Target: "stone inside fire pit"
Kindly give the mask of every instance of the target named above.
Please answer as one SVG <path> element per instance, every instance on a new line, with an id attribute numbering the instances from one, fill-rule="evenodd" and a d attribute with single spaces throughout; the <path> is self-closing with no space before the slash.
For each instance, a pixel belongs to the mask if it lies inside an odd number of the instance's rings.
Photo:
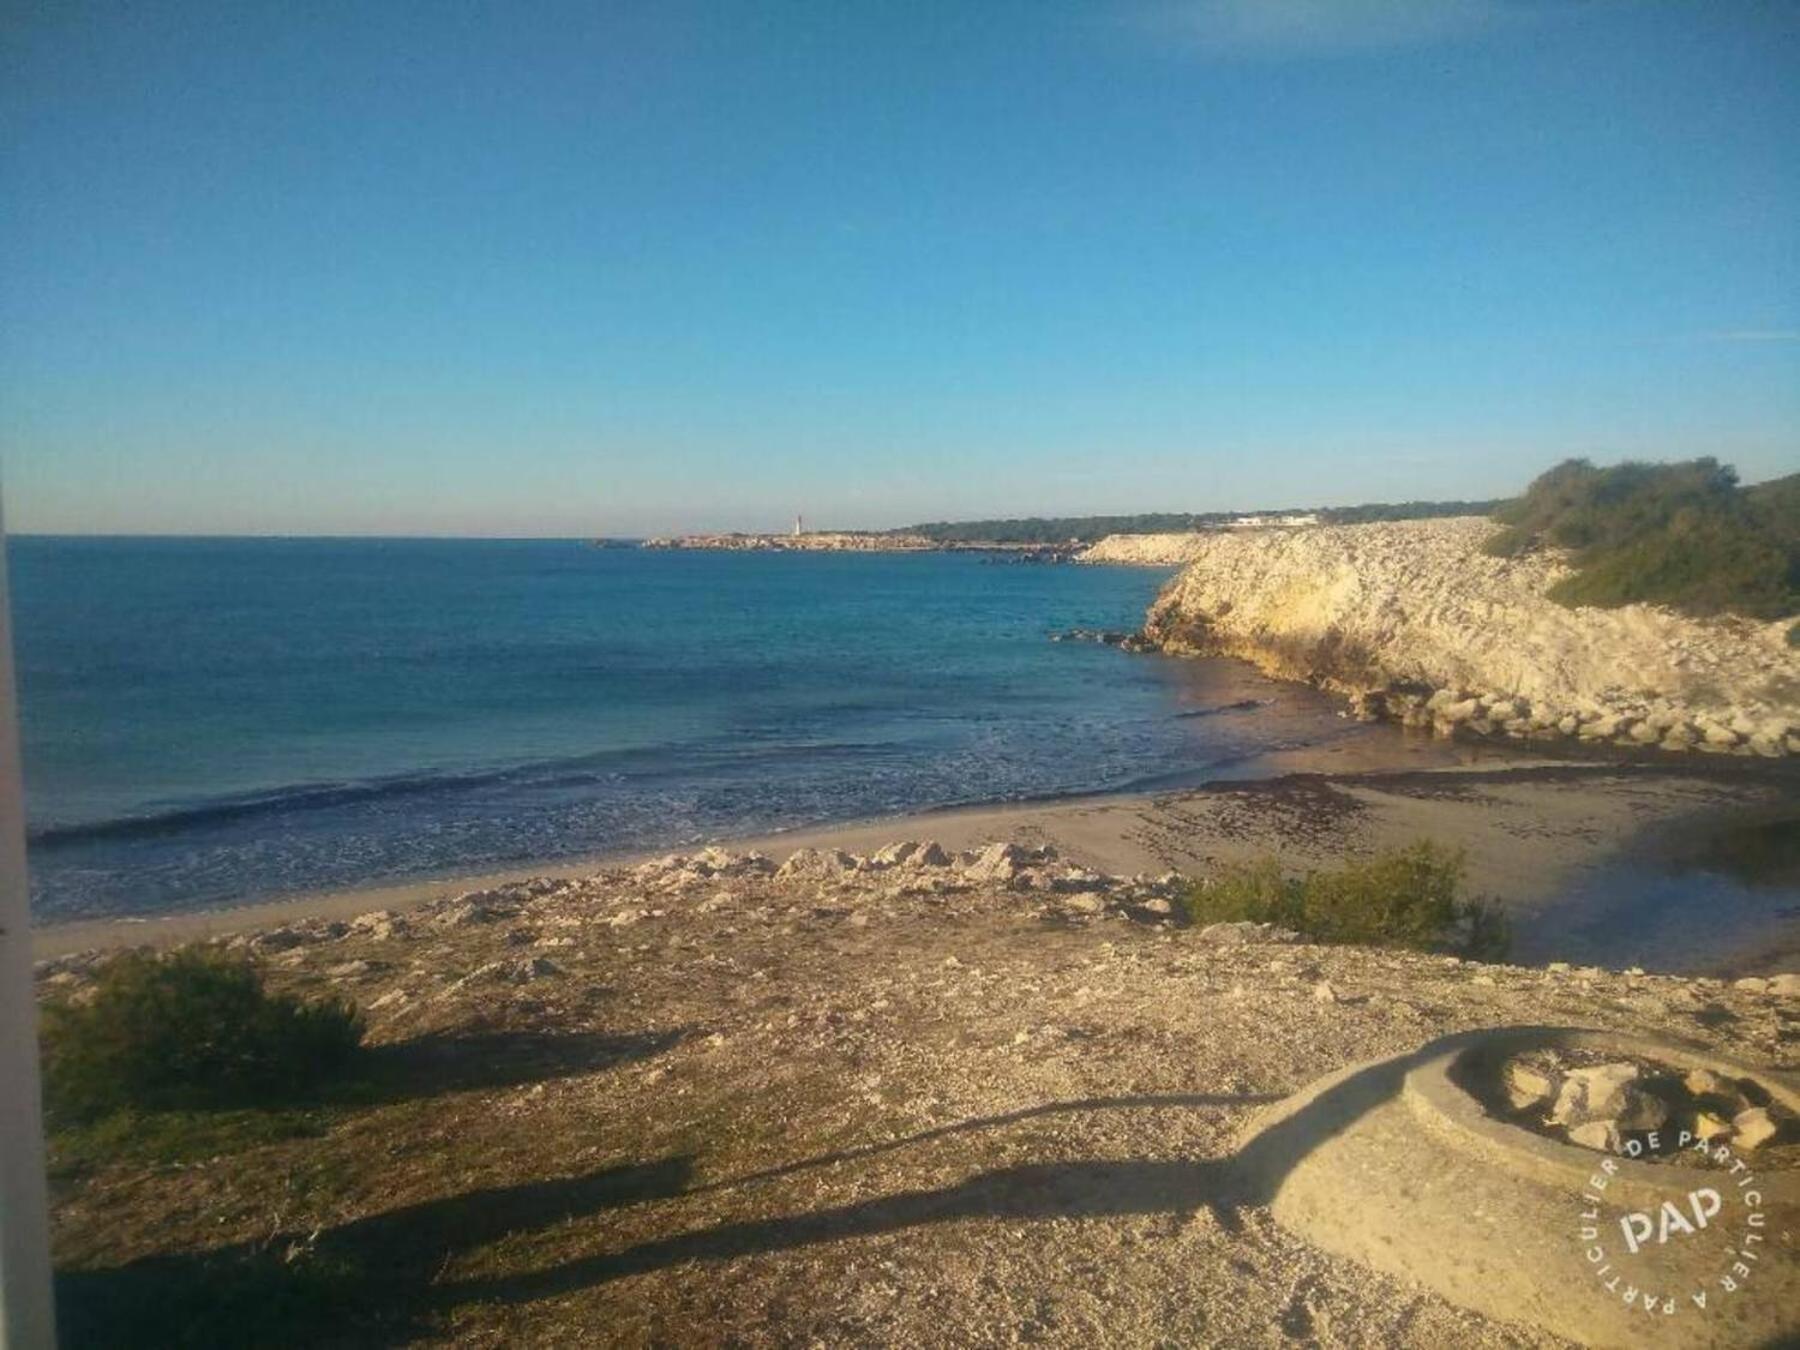
<path id="1" fill-rule="evenodd" d="M 1800 1120 L 1753 1077 L 1731 1075 L 1708 1067 L 1681 1067 L 1653 1059 L 1590 1048 L 1552 1046 L 1529 1049 L 1498 1062 L 1475 1062 L 1460 1069 L 1457 1078 L 1493 1115 L 1550 1138 L 1605 1153 L 1622 1153 L 1651 1162 L 1677 1161 L 1688 1166 L 1725 1166 L 1699 1144 L 1753 1159 L 1762 1170 L 1800 1166 Z"/>

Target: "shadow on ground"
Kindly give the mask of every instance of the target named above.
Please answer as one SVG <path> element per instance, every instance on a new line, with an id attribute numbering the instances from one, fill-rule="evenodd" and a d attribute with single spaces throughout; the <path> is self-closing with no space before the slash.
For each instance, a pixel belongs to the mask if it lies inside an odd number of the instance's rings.
<path id="1" fill-rule="evenodd" d="M 520 1303 L 560 1295 L 620 1278 L 696 1261 L 718 1261 L 966 1219 L 1033 1220 L 1135 1216 L 1211 1210 L 1226 1230 L 1238 1228 L 1238 1208 L 1267 1204 L 1288 1172 L 1317 1146 L 1399 1091 L 1407 1071 L 1443 1048 L 1441 1042 L 1399 1060 L 1385 1062 L 1354 1073 L 1229 1157 L 1188 1161 L 1108 1160 L 1022 1165 L 979 1173 L 951 1187 L 897 1193 L 858 1203 L 795 1215 L 717 1225 L 532 1272 L 442 1286 L 436 1296 L 446 1306 L 470 1301 Z M 1229 1107 L 1267 1104 L 1268 1096 L 1179 1095 L 1097 1099 L 1053 1104 L 941 1128 L 891 1144 L 834 1154 L 699 1189 L 730 1188 L 959 1131 L 986 1129 L 1045 1114 L 1136 1107 Z"/>
<path id="2" fill-rule="evenodd" d="M 394 1344 L 420 1335 L 434 1278 L 447 1258 L 501 1238 L 642 1201 L 679 1195 L 691 1173 L 690 1159 L 676 1157 L 577 1176 L 485 1190 L 379 1213 L 317 1234 L 281 1234 L 265 1242 L 185 1255 L 155 1256 L 118 1268 L 58 1273 L 56 1289 L 60 1342 L 68 1347 L 248 1347 Z"/>
<path id="3" fill-rule="evenodd" d="M 652 1057 L 674 1047 L 683 1037 L 682 1031 L 619 1034 L 511 1032 L 431 1035 L 364 1049 L 358 1073 L 342 1087 L 339 1097 L 351 1104 L 378 1104 L 426 1098 L 457 1092 L 506 1088 L 560 1078 L 577 1076 Z"/>
<path id="4" fill-rule="evenodd" d="M 690 1189 L 691 1158 L 677 1157 L 591 1174 L 469 1194 L 371 1216 L 306 1239 L 290 1235 L 259 1247 L 150 1258 L 121 1268 L 65 1274 L 58 1282 L 67 1345 L 392 1344 L 424 1332 L 455 1306 L 477 1302 L 523 1304 L 678 1265 L 715 1262 L 970 1219 L 1023 1221 L 1212 1211 L 1227 1231 L 1240 1227 L 1239 1208 L 1268 1204 L 1289 1172 L 1315 1148 L 1400 1091 L 1406 1073 L 1449 1043 L 1441 1040 L 1405 1057 L 1352 1072 L 1228 1157 L 1190 1161 L 1102 1160 L 1022 1165 L 980 1172 L 952 1186 L 894 1193 L 855 1204 L 706 1226 L 616 1250 L 593 1252 L 545 1269 L 442 1284 L 437 1277 L 452 1258 L 508 1235 L 644 1201 L 750 1187 L 806 1169 L 839 1165 L 956 1133 L 981 1131 L 1048 1114 L 1135 1108 L 1220 1108 L 1263 1104 L 1270 1097 L 1190 1095 L 1122 1097 L 1056 1103 L 945 1126 L 891 1143 L 845 1150 Z"/>

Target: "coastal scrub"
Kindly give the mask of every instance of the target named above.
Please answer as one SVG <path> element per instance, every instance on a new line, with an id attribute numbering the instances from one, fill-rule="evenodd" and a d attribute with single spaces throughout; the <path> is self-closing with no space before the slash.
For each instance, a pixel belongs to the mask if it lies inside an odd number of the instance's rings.
<path id="1" fill-rule="evenodd" d="M 1196 925 L 1247 920 L 1292 929 L 1320 942 L 1400 947 L 1415 950 L 1449 950 L 1486 959 L 1502 958 L 1511 942 L 1506 920 L 1492 904 L 1460 898 L 1466 861 L 1462 852 L 1423 840 L 1333 869 L 1314 870 L 1300 877 L 1284 875 L 1278 859 L 1268 857 L 1230 868 L 1193 886 L 1186 899 L 1187 916 Z"/>
<path id="2" fill-rule="evenodd" d="M 290 1100 L 346 1066 L 360 1045 L 364 1021 L 354 1005 L 340 998 L 312 1001 L 266 991 L 256 965 L 209 948 L 191 948 L 164 955 L 129 951 L 104 965 L 85 1000 L 54 1002 L 44 1008 L 42 1037 L 46 1106 L 56 1122 L 87 1122 L 120 1110 L 214 1109 Z"/>
<path id="3" fill-rule="evenodd" d="M 1747 488 L 1739 486 L 1734 469 L 1709 457 L 1673 464 L 1624 463 L 1600 469 L 1582 458 L 1565 461 L 1535 479 L 1524 495 L 1493 513 L 1505 527 L 1484 545 L 1488 553 L 1506 558 L 1544 547 L 1568 549 L 1575 571 L 1550 589 L 1550 597 L 1565 604 L 1610 607 L 1637 602 L 1661 603 L 1697 616 L 1731 611 L 1759 618 L 1778 618 L 1800 610 L 1800 474 Z"/>

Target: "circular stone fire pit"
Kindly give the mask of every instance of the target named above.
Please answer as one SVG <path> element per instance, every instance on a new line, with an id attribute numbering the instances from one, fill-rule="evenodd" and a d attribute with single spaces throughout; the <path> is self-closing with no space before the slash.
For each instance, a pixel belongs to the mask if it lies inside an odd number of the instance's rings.
<path id="1" fill-rule="evenodd" d="M 1437 1041 L 1412 1054 L 1357 1066 L 1320 1081 L 1255 1120 L 1236 1156 L 1247 1198 L 1269 1203 L 1278 1222 L 1326 1249 L 1426 1286 L 1454 1302 L 1497 1319 L 1527 1322 L 1572 1339 L 1601 1346 L 1756 1346 L 1800 1333 L 1800 1172 L 1780 1165 L 1791 1158 L 1697 1138 L 1672 1117 L 1663 1129 L 1627 1133 L 1608 1141 L 1620 1150 L 1606 1153 L 1545 1133 L 1545 1121 L 1520 1120 L 1491 1089 L 1517 1060 L 1554 1055 L 1571 1066 L 1628 1061 L 1679 1077 L 1706 1071 L 1733 1082 L 1780 1118 L 1800 1114 L 1800 1083 L 1791 1076 L 1730 1061 L 1696 1046 L 1593 1030 L 1531 1026 L 1469 1033 Z"/>

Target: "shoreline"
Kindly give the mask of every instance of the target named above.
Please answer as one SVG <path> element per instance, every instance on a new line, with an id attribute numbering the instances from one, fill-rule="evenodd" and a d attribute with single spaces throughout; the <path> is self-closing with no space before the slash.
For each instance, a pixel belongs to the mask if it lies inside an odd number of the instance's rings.
<path id="1" fill-rule="evenodd" d="M 33 926 L 34 956 L 39 959 L 94 947 L 144 943 L 165 944 L 308 918 L 346 918 L 375 909 L 415 907 L 443 895 L 490 888 L 531 877 L 570 877 L 712 846 L 769 852 L 782 856 L 800 847 L 850 847 L 840 841 L 887 843 L 907 830 L 938 833 L 946 847 L 959 848 L 990 840 L 979 829 L 1005 829 L 988 821 L 1156 799 L 1177 792 L 1204 791 L 1214 782 L 1246 782 L 1302 774 L 1349 772 L 1407 769 L 1413 759 L 1426 758 L 1442 768 L 1505 757 L 1509 761 L 1540 759 L 1517 749 L 1393 734 L 1390 728 L 1367 727 L 1354 739 L 1259 752 L 1245 758 L 1225 761 L 1175 783 L 1144 782 L 1115 789 L 930 807 L 884 815 L 798 825 L 783 830 L 724 834 L 654 847 L 612 849 L 320 889 L 145 915 L 99 915 L 56 919 Z"/>
<path id="2" fill-rule="evenodd" d="M 1106 874 L 1197 872 L 1269 853 L 1296 867 L 1325 866 L 1352 854 L 1429 838 L 1466 851 L 1470 893 L 1501 897 L 1516 921 L 1535 921 L 1601 869 L 1655 851 L 1655 842 L 1793 810 L 1800 776 L 1757 764 L 1550 756 L 1481 744 L 1410 739 L 1357 763 L 1356 748 L 1270 752 L 1192 785 L 939 808 L 656 848 L 591 854 L 397 882 L 356 886 L 163 915 L 76 918 L 33 927 L 34 956 L 40 960 L 98 948 L 169 945 L 307 920 L 346 920 L 374 910 L 407 910 L 441 898 L 537 877 L 576 878 L 710 845 L 783 857 L 798 848 L 836 848 L 864 855 L 904 838 L 934 839 L 953 852 L 1000 839 L 1054 847 L 1065 857 Z M 1748 971 L 1800 948 L 1800 917 L 1750 937 L 1745 950 L 1712 964 Z M 1407 765 L 1403 755 L 1432 761 Z"/>

